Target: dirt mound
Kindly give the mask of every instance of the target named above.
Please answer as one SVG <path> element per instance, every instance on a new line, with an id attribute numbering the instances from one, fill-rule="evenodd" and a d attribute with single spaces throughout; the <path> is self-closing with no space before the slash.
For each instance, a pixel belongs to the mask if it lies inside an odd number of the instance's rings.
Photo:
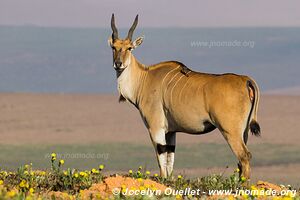
<path id="1" fill-rule="evenodd" d="M 279 192 L 283 189 L 279 186 L 268 182 L 262 181 L 258 181 L 256 185 L 257 185 L 258 188 L 261 188 L 267 190 L 276 190 L 274 191 Z"/>
<path id="2" fill-rule="evenodd" d="M 104 198 L 112 196 L 112 195 L 117 194 L 123 191 L 127 188 L 130 190 L 145 190 L 149 189 L 153 191 L 157 190 L 164 191 L 167 187 L 163 185 L 149 179 L 136 179 L 129 177 L 115 176 L 117 177 L 110 177 L 106 178 L 103 182 L 98 184 L 94 184 L 88 189 L 82 191 L 81 194 L 81 198 L 84 199 L 91 199 L 91 197 L 94 199 Z"/>
<path id="3" fill-rule="evenodd" d="M 160 191 L 164 191 L 168 188 L 166 186 L 151 180 L 147 179 L 135 179 L 130 177 L 117 176 L 113 177 L 109 177 L 105 179 L 102 183 L 94 184 L 88 189 L 80 191 L 80 196 L 79 194 L 80 199 L 86 200 L 95 199 L 105 199 L 113 197 L 115 195 L 119 196 L 120 192 L 125 193 L 126 190 L 139 191 L 145 191 L 150 190 L 154 191 L 156 190 Z M 274 190 L 278 193 L 284 189 L 279 186 L 268 182 L 258 181 L 255 186 L 251 186 L 251 190 Z M 219 194 L 210 196 L 206 196 L 205 199 L 211 200 L 224 199 L 248 199 L 250 196 L 243 194 L 241 194 L 236 197 L 235 194 L 227 195 Z M 50 196 L 54 197 L 57 199 L 70 199 L 68 200 L 76 199 L 76 197 L 63 192 L 49 192 Z M 265 199 L 269 196 L 255 196 L 256 199 Z M 175 199 L 182 199 L 180 196 Z"/>

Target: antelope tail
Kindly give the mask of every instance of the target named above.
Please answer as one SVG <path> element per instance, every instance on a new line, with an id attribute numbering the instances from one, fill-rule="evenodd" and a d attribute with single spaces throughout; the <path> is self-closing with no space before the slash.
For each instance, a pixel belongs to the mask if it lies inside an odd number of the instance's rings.
<path id="1" fill-rule="evenodd" d="M 257 121 L 257 113 L 259 101 L 260 93 L 259 94 L 259 89 L 255 81 L 251 79 L 247 81 L 247 85 L 249 93 L 250 100 L 252 103 L 251 109 L 250 112 L 249 119 L 248 123 L 250 128 L 251 133 L 256 136 L 260 136 L 261 135 L 261 131 L 259 123 Z"/>

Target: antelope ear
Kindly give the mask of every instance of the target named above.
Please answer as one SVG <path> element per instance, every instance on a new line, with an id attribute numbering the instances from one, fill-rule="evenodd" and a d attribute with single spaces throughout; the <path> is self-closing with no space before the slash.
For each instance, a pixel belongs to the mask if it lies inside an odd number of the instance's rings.
<path id="1" fill-rule="evenodd" d="M 111 48 L 113 43 L 112 37 L 109 37 L 108 42 L 108 44 Z"/>
<path id="2" fill-rule="evenodd" d="M 142 44 L 144 37 L 145 36 L 140 36 L 142 37 L 138 37 L 132 44 L 133 44 L 133 48 L 136 48 Z"/>

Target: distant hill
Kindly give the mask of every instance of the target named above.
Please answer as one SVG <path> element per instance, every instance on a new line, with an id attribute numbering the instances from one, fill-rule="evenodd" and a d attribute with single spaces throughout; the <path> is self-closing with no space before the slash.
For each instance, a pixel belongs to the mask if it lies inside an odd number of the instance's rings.
<path id="1" fill-rule="evenodd" d="M 297 87 L 293 87 L 280 89 L 270 90 L 263 93 L 267 94 L 271 94 L 282 95 L 287 95 L 300 96 L 300 86 L 295 86 Z"/>
<path id="2" fill-rule="evenodd" d="M 230 72 L 250 75 L 257 81 L 263 91 L 273 90 L 279 88 L 286 88 L 300 85 L 300 55 L 300 28 L 187 28 L 183 29 L 173 28 L 138 28 L 134 36 L 145 35 L 144 43 L 133 52 L 143 64 L 151 64 L 167 60 L 177 60 L 184 63 L 193 70 L 215 73 L 225 73 Z M 45 92 L 108 93 L 117 92 L 115 72 L 112 68 L 112 53 L 107 44 L 107 40 L 111 33 L 110 29 L 82 28 L 49 28 L 24 26 L 20 27 L 0 26 L 0 92 Z M 120 29 L 120 33 L 123 37 L 128 30 Z"/>

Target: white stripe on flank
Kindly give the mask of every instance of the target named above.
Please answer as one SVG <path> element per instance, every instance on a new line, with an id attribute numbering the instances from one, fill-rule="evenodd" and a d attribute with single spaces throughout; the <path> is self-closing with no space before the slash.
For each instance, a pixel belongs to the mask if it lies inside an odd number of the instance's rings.
<path id="1" fill-rule="evenodd" d="M 178 66 L 167 73 L 163 79 L 162 83 L 162 87 L 166 79 L 166 77 L 174 71 L 178 69 L 180 66 L 179 64 Z M 163 97 L 164 99 L 167 88 L 170 83 L 177 74 L 177 72 L 174 76 L 174 77 L 172 77 L 171 81 L 169 81 L 164 92 L 162 89 L 163 95 Z"/>
<path id="2" fill-rule="evenodd" d="M 173 91 L 176 86 L 180 80 L 184 77 L 186 76 L 182 74 L 180 78 L 178 79 L 174 85 L 171 90 L 171 94 L 169 95 L 171 95 L 171 99 L 170 103 L 173 104 Z"/>
<path id="3" fill-rule="evenodd" d="M 187 81 L 186 81 L 179 94 L 179 99 L 181 99 L 182 92 L 186 86 L 190 79 L 190 78 L 189 76 Z M 188 72 L 187 71 L 187 76 L 188 74 L 189 73 L 192 71 L 190 71 Z"/>
<path id="4" fill-rule="evenodd" d="M 167 91 L 168 87 L 176 76 L 178 76 L 176 75 L 182 72 L 177 72 L 171 79 L 168 83 L 164 92 L 164 96 L 163 96 L 165 99 L 165 95 Z"/>
<path id="5" fill-rule="evenodd" d="M 163 85 L 166 78 L 169 74 L 177 69 L 179 69 L 177 68 L 181 66 L 179 64 L 177 67 L 167 73 L 163 79 L 162 84 Z"/>

